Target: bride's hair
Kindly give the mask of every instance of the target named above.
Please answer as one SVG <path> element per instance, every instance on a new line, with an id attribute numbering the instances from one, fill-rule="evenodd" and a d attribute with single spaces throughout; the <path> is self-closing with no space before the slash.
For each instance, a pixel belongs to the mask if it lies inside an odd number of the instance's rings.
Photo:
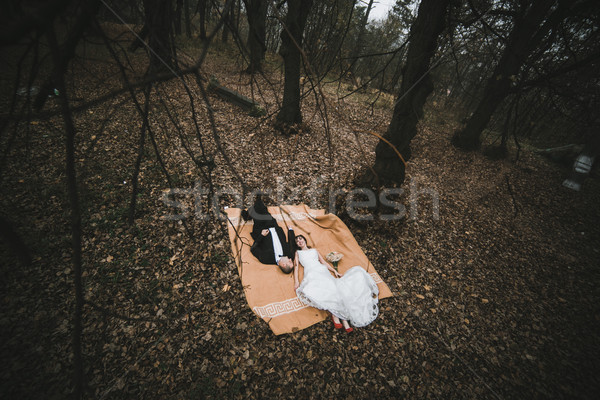
<path id="1" fill-rule="evenodd" d="M 296 240 L 299 238 L 303 238 L 306 244 L 307 248 L 311 248 L 308 244 L 308 242 L 305 236 L 300 234 L 295 237 L 295 241 Z M 296 246 L 297 248 L 297 245 Z"/>
<path id="2" fill-rule="evenodd" d="M 295 237 L 293 245 L 294 249 L 293 252 L 295 255 L 297 251 L 300 250 L 296 242 L 297 239 L 301 237 L 302 238 L 303 238 L 306 244 L 307 248 L 311 248 L 308 244 L 308 242 L 305 236 L 300 234 Z"/>

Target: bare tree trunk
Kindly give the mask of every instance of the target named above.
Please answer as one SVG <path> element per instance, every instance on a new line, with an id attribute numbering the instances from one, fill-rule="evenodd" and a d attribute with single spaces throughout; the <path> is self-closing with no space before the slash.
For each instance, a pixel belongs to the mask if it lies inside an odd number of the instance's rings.
<path id="1" fill-rule="evenodd" d="M 99 0 L 88 1 L 83 3 L 81 11 L 73 28 L 69 33 L 65 42 L 60 48 L 59 59 L 59 63 L 54 67 L 60 69 L 51 76 L 54 77 L 57 73 L 64 74 L 69 63 L 75 54 L 75 50 L 86 29 L 88 28 L 90 21 L 96 14 L 100 4 Z M 34 109 L 38 111 L 42 109 L 49 95 L 51 95 L 55 86 L 57 86 L 50 77 L 42 86 L 33 104 Z"/>
<path id="2" fill-rule="evenodd" d="M 544 33 L 551 29 L 551 24 L 542 25 L 552 7 L 556 4 L 556 0 L 546 0 L 542 1 L 534 1 L 531 6 L 522 17 L 517 19 L 502 55 L 491 76 L 488 80 L 481 100 L 475 111 L 468 120 L 465 128 L 456 132 L 453 137 L 452 141 L 455 146 L 468 150 L 473 150 L 479 148 L 481 134 L 489 122 L 497 107 L 510 92 L 513 79 L 517 76 L 522 66 L 531 52 L 537 47 L 544 37 Z M 560 5 L 553 13 L 555 18 L 550 19 L 558 22 L 557 18 L 563 10 Z"/>
<path id="3" fill-rule="evenodd" d="M 197 9 L 199 16 L 200 29 L 199 38 L 201 40 L 205 40 L 207 39 L 206 28 L 206 20 L 207 14 L 208 0 L 199 0 L 197 4 Z"/>
<path id="4" fill-rule="evenodd" d="M 182 28 L 181 19 L 182 21 L 182 16 L 183 0 L 176 0 L 176 4 L 174 23 L 175 34 L 177 35 L 181 35 L 182 31 L 181 26 Z"/>
<path id="5" fill-rule="evenodd" d="M 364 35 L 366 30 L 366 26 L 368 22 L 368 18 L 370 14 L 374 0 L 369 0 L 365 13 L 360 25 L 355 47 L 353 50 L 351 57 L 352 62 L 350 71 L 353 77 L 355 76 L 357 66 L 358 62 L 358 57 L 361 53 L 364 39 Z"/>
<path id="6" fill-rule="evenodd" d="M 484 150 L 484 154 L 488 157 L 492 159 L 501 159 L 505 158 L 508 154 L 508 149 L 507 145 L 510 134 L 510 123 L 516 103 L 516 97 L 510 103 L 506 112 L 506 116 L 502 127 L 501 136 L 501 141 L 499 145 L 495 146 L 490 146 Z"/>
<path id="7" fill-rule="evenodd" d="M 184 18 L 185 24 L 186 36 L 191 39 L 191 26 L 190 13 L 190 9 L 189 0 L 184 0 L 183 6 L 184 8 Z"/>
<path id="8" fill-rule="evenodd" d="M 64 77 L 64 72 L 61 67 L 62 63 L 60 52 L 53 26 L 47 32 L 54 64 L 54 81 L 60 93 L 59 98 L 65 129 L 65 168 L 70 211 L 71 237 L 73 256 L 73 274 L 75 294 L 75 308 L 73 322 L 73 343 L 74 383 L 74 399 L 82 399 L 85 384 L 81 342 L 82 332 L 82 313 L 84 301 L 82 279 L 82 228 L 75 159 L 75 143 L 76 129 L 72 119 Z"/>
<path id="9" fill-rule="evenodd" d="M 172 35 L 173 17 L 172 0 L 144 0 L 145 16 L 145 24 L 148 28 L 148 44 L 150 48 L 150 64 L 149 73 L 153 74 L 168 67 L 173 67 L 175 56 L 175 50 L 172 45 L 171 37 Z"/>
<path id="10" fill-rule="evenodd" d="M 281 35 L 282 44 L 279 52 L 284 61 L 284 90 L 282 107 L 276 118 L 276 123 L 280 129 L 287 131 L 289 125 L 302 122 L 302 116 L 300 106 L 300 77 L 302 58 L 300 49 L 302 45 L 304 29 L 310 9 L 312 5 L 312 0 L 300 1 L 302 0 L 287 0 L 288 10 L 285 18 L 284 25 Z"/>
<path id="11" fill-rule="evenodd" d="M 416 134 L 417 123 L 422 116 L 424 103 L 433 89 L 429 72 L 431 59 L 436 51 L 438 37 L 445 27 L 445 20 L 450 0 L 437 1 L 433 0 L 423 0 L 419 6 L 418 15 L 411 28 L 410 41 L 399 94 L 394 109 L 393 115 L 384 138 L 396 147 L 406 161 L 410 158 L 410 142 Z M 357 181 L 363 184 L 369 183 L 374 179 L 399 183 L 403 183 L 405 175 L 405 168 L 404 164 L 394 149 L 384 141 L 380 141 L 376 147 L 376 157 L 373 169 L 377 176 L 375 177 L 369 172 Z"/>
<path id="12" fill-rule="evenodd" d="M 262 62 L 265 56 L 266 48 L 265 42 L 266 38 L 266 20 L 268 5 L 267 0 L 244 0 L 249 27 L 247 43 L 250 53 L 250 61 L 246 72 L 250 73 L 254 73 L 262 70 Z"/>
<path id="13" fill-rule="evenodd" d="M 234 0 L 233 4 L 228 12 L 228 10 L 225 10 L 223 15 L 224 21 L 221 41 L 224 43 L 228 42 L 229 35 L 234 26 L 235 20 L 235 5 L 238 0 Z"/>

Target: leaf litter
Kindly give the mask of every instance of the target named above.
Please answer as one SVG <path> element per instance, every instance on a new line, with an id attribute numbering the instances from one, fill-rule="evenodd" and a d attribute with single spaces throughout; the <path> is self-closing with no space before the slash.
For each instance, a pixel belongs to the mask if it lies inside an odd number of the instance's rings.
<path id="1" fill-rule="evenodd" d="M 408 215 L 394 221 L 358 221 L 340 214 L 396 296 L 380 301 L 380 316 L 374 323 L 349 335 L 334 330 L 329 320 L 288 335 L 276 336 L 248 308 L 228 242 L 225 223 L 211 215 L 206 222 L 194 217 L 195 199 L 182 195 L 189 214 L 182 222 L 163 218 L 172 210 L 160 199 L 167 186 L 151 145 L 147 146 L 140 177 L 141 190 L 134 227 L 125 224 L 132 170 L 141 123 L 133 107 L 104 104 L 76 117 L 79 138 L 77 158 L 84 219 L 84 287 L 85 293 L 83 351 L 90 398 L 289 398 L 317 396 L 439 398 L 592 398 L 599 388 L 598 361 L 600 217 L 597 205 L 600 192 L 597 174 L 593 174 L 579 194 L 560 187 L 567 170 L 524 150 L 519 160 L 490 161 L 479 153 L 462 153 L 448 144 L 454 128 L 451 114 L 430 104 L 414 142 L 401 201 Z M 34 264 L 21 270 L 8 253 L 2 299 L 3 358 L 6 366 L 2 375 L 3 392 L 14 397 L 61 397 L 70 393 L 72 371 L 71 338 L 74 301 L 61 146 L 61 120 L 37 121 L 27 149 L 20 147 L 7 163 L 6 186 L 14 188 L 12 209 L 21 219 L 34 253 Z M 251 188 L 280 190 L 289 201 L 329 208 L 328 190 L 339 189 L 347 195 L 361 169 L 373 162 L 376 139 L 365 133 L 371 129 L 383 134 L 391 110 L 375 108 L 371 115 L 363 104 L 350 98 L 335 104 L 340 113 L 330 113 L 330 138 L 323 128 L 313 96 L 303 100 L 304 125 L 299 134 L 284 137 L 271 127 L 278 99 L 268 93 L 260 99 L 268 113 L 266 119 L 253 118 L 215 96 L 210 96 L 220 141 L 237 172 Z M 182 142 L 157 107 L 151 122 L 165 165 L 180 189 L 208 184 L 183 147 Z M 196 92 L 197 116 L 206 153 L 214 157 L 216 168 L 210 173 L 214 187 L 240 190 L 241 186 L 212 139 L 205 106 Z M 203 68 L 224 85 L 251 97 L 250 81 L 239 74 L 239 66 L 213 55 Z M 179 83 L 160 84 L 178 110 L 178 117 L 194 154 L 200 153 L 185 92 Z M 74 77 L 76 96 L 85 96 L 88 74 Z M 432 193 L 439 195 L 439 218 L 434 217 Z M 219 206 L 236 206 L 232 198 L 222 195 Z M 410 190 L 419 190 L 417 206 L 409 202 Z M 276 69 L 270 77 L 278 89 L 282 87 Z M 103 130 L 99 130 L 103 115 L 113 114 Z M 354 131 L 363 132 L 357 145 Z M 109 72 L 97 69 L 98 77 Z"/>

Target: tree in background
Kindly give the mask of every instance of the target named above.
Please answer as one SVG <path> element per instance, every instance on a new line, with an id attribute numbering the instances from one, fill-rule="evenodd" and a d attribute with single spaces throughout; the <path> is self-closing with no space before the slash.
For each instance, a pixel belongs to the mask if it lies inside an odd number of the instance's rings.
<path id="1" fill-rule="evenodd" d="M 265 58 L 266 46 L 266 21 L 268 6 L 267 0 L 244 0 L 247 18 L 249 26 L 248 32 L 247 45 L 250 53 L 249 58 L 249 64 L 246 72 L 250 73 L 254 73 L 262 70 L 262 62 Z"/>
<path id="2" fill-rule="evenodd" d="M 74 58 L 76 49 L 84 35 L 85 30 L 89 27 L 90 22 L 97 12 L 100 4 L 100 0 L 94 0 L 80 3 L 78 9 L 78 15 L 75 23 L 71 29 L 64 44 L 59 47 L 58 63 L 54 67 L 59 69 L 48 78 L 41 88 L 33 103 L 34 108 L 38 111 L 42 109 L 46 102 L 49 96 L 53 94 L 56 86 L 55 77 L 58 74 L 65 74 L 70 61 Z"/>
<path id="3" fill-rule="evenodd" d="M 224 23 L 222 29 L 222 36 L 221 41 L 225 44 L 229 39 L 229 34 L 232 32 L 239 32 L 239 16 L 241 13 L 241 9 L 240 1 L 234 0 L 233 1 L 228 9 L 224 9 L 222 16 Z M 227 2 L 224 6 L 227 7 Z M 236 7 L 237 9 L 237 15 L 236 12 Z"/>
<path id="4" fill-rule="evenodd" d="M 406 64 L 403 69 L 401 88 L 396 101 L 392 118 L 384 138 L 376 145 L 376 157 L 373 168 L 376 177 L 371 176 L 371 171 L 358 180 L 364 183 L 371 182 L 373 178 L 382 181 L 390 181 L 400 184 L 404 181 L 405 173 L 405 165 L 390 143 L 397 149 L 405 160 L 410 159 L 410 142 L 417 132 L 417 124 L 423 113 L 423 107 L 427 98 L 433 89 L 430 73 L 430 64 L 437 48 L 438 37 L 444 29 L 448 10 L 451 0 L 438 1 L 432 0 L 423 0 L 420 4 L 417 17 L 411 28 L 409 45 Z"/>
<path id="5" fill-rule="evenodd" d="M 373 4 L 373 0 L 369 0 L 369 2 L 365 10 L 364 14 L 362 14 L 359 26 L 358 27 L 358 32 L 357 37 L 355 42 L 355 46 L 352 52 L 350 57 L 351 61 L 351 66 L 350 70 L 353 77 L 356 73 L 356 68 L 358 56 L 363 52 L 363 46 L 366 28 L 371 9 Z"/>
<path id="6" fill-rule="evenodd" d="M 352 33 L 356 11 L 353 2 L 340 0 L 324 0 L 314 4 L 309 15 L 304 31 L 304 47 L 307 59 L 313 72 L 321 79 L 328 78 L 328 79 L 345 76 L 348 69 L 347 61 L 349 44 L 352 40 Z"/>
<path id="7" fill-rule="evenodd" d="M 175 49 L 172 42 L 173 32 L 173 6 L 171 0 L 144 0 L 145 20 L 145 26 L 147 27 L 149 52 L 150 62 L 149 72 L 152 73 L 174 66 L 174 62 L 176 58 Z"/>
<path id="8" fill-rule="evenodd" d="M 397 93 L 399 88 L 398 84 L 406 53 L 406 44 L 410 27 L 414 19 L 413 12 L 414 0 L 403 0 L 398 2 L 388 13 L 385 18 L 371 21 L 365 24 L 367 7 L 357 4 L 349 26 L 349 33 L 343 45 L 342 57 L 345 65 L 349 63 L 353 79 L 353 84 L 362 89 L 369 87 L 390 93 Z M 361 49 L 357 54 L 357 48 Z"/>
<path id="9" fill-rule="evenodd" d="M 281 38 L 282 44 L 279 52 L 284 61 L 284 90 L 282 106 L 276 118 L 276 123 L 279 129 L 287 132 L 292 124 L 302 123 L 302 116 L 300 106 L 300 76 L 302 61 L 301 47 L 303 42 L 303 35 L 304 29 L 312 4 L 312 0 L 303 1 L 299 0 L 287 0 L 287 12 L 283 23 L 284 27 L 281 33 Z"/>
<path id="10" fill-rule="evenodd" d="M 479 148 L 481 140 L 481 134 L 488 124 L 493 114 L 500 104 L 517 84 L 522 67 L 526 64 L 527 60 L 541 55 L 535 51 L 540 45 L 553 36 L 552 32 L 556 29 L 569 13 L 569 8 L 573 8 L 578 2 L 548 0 L 543 1 L 530 1 L 522 3 L 522 7 L 517 9 L 514 24 L 500 58 L 487 82 L 480 102 L 463 129 L 457 131 L 453 137 L 452 142 L 457 146 L 464 149 L 471 150 Z M 547 45 L 552 45 L 550 40 Z"/>
<path id="11" fill-rule="evenodd" d="M 196 11 L 199 16 L 199 39 L 203 41 L 207 39 L 206 20 L 209 9 L 209 0 L 198 0 L 197 5 Z"/>

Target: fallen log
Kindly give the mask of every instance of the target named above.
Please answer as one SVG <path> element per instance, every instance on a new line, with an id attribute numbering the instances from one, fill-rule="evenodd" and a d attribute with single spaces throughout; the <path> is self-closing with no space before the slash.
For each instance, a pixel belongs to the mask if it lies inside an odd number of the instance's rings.
<path id="1" fill-rule="evenodd" d="M 542 149 L 536 149 L 533 151 L 539 154 L 558 153 L 571 152 L 575 152 L 579 153 L 583 148 L 583 146 L 579 144 L 571 144 L 567 145 L 558 147 Z"/>
<path id="2" fill-rule="evenodd" d="M 583 149 L 585 146 L 578 144 L 571 144 L 563 146 L 550 148 L 540 149 L 533 149 L 534 153 L 541 155 L 555 162 L 567 164 L 571 163 Z"/>
<path id="3" fill-rule="evenodd" d="M 225 100 L 237 105 L 248 111 L 249 115 L 255 117 L 262 116 L 266 114 L 265 110 L 260 105 L 260 104 L 249 98 L 239 93 L 220 85 L 219 81 L 214 77 L 209 78 L 208 90 L 213 91 Z"/>

